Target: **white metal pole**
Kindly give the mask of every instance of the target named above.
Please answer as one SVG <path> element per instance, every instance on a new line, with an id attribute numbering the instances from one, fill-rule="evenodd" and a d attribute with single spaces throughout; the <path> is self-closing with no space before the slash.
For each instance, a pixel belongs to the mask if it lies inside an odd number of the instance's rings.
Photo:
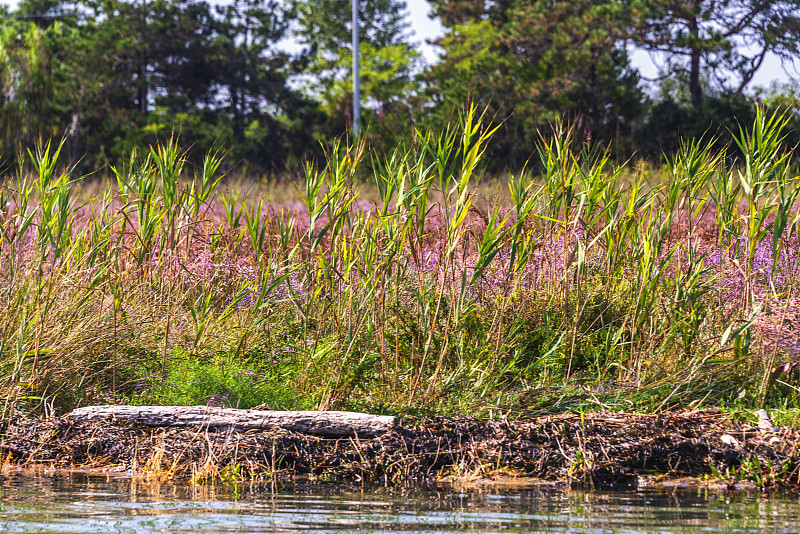
<path id="1" fill-rule="evenodd" d="M 356 139 L 359 135 L 360 123 L 360 76 L 359 59 L 358 6 L 358 0 L 352 0 L 352 29 L 353 69 L 352 77 L 353 81 L 353 132 Z"/>

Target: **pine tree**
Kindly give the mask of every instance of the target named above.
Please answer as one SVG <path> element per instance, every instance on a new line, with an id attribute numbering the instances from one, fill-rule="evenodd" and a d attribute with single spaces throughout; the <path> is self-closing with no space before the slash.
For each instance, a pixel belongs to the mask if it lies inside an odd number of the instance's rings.
<path id="1" fill-rule="evenodd" d="M 611 0 L 595 0 L 588 2 L 534 2 L 519 0 L 488 2 L 469 0 L 438 0 L 434 5 L 446 28 L 445 36 L 437 43 L 445 50 L 441 61 L 430 69 L 427 76 L 430 96 L 438 104 L 425 110 L 425 116 L 440 123 L 450 120 L 451 114 L 468 100 L 489 111 L 488 115 L 503 123 L 494 140 L 494 160 L 497 166 L 521 167 L 530 156 L 542 129 L 565 114 L 594 139 L 611 139 L 640 113 L 643 97 L 638 87 L 638 76 L 630 67 L 625 46 L 630 24 L 630 12 L 619 2 Z"/>
<path id="2" fill-rule="evenodd" d="M 419 69 L 419 54 L 410 43 L 409 24 L 404 0 L 371 0 L 359 2 L 359 25 L 362 102 L 365 108 L 365 120 L 379 123 L 394 113 L 401 111 L 404 98 L 418 89 L 415 76 Z M 321 101 L 329 116 L 328 133 L 335 135 L 342 134 L 351 122 L 352 96 L 352 6 L 350 2 L 338 0 L 310 0 L 300 5 L 298 38 L 307 49 L 310 58 L 304 78 L 309 92 Z"/>

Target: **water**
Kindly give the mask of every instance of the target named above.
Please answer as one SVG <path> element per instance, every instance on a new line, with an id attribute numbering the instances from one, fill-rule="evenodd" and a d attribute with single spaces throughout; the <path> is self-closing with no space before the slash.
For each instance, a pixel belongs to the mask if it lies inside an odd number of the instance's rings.
<path id="1" fill-rule="evenodd" d="M 75 533 L 120 533 L 339 532 L 552 532 L 589 533 L 800 532 L 800 500 L 795 496 L 764 496 L 759 494 L 711 492 L 704 489 L 646 490 L 623 492 L 589 492 L 561 491 L 550 488 L 528 489 L 493 488 L 455 489 L 363 489 L 358 486 L 304 483 L 278 487 L 274 496 L 269 485 L 232 488 L 217 488 L 170 484 L 153 485 L 128 479 L 71 474 L 46 477 L 6 477 L 0 480 L 0 532 Z"/>

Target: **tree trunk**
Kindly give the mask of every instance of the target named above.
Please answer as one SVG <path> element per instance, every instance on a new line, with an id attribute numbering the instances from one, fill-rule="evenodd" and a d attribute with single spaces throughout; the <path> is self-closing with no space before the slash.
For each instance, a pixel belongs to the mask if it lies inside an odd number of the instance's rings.
<path id="1" fill-rule="evenodd" d="M 593 142 L 598 138 L 600 126 L 600 118 L 597 94 L 597 84 L 596 61 L 593 57 L 590 69 L 590 95 L 589 112 L 591 120 L 590 131 Z"/>
<path id="2" fill-rule="evenodd" d="M 255 429 L 281 428 L 295 432 L 330 437 L 347 437 L 372 438 L 386 433 L 397 424 L 396 418 L 392 416 L 381 416 L 350 412 L 334 411 L 321 412 L 311 411 L 273 411 L 245 410 L 204 406 L 131 406 L 106 405 L 78 408 L 66 416 L 80 422 L 103 419 L 136 421 L 148 426 L 179 426 L 202 425 L 212 429 L 234 431 L 245 431 Z"/>
<path id="3" fill-rule="evenodd" d="M 150 44 L 147 41 L 149 37 L 147 31 L 148 26 L 147 17 L 147 4 L 145 0 L 142 0 L 139 7 L 139 21 L 138 50 L 137 80 L 136 91 L 137 105 L 139 114 L 143 116 L 147 114 L 148 108 L 148 86 L 147 71 L 148 55 L 145 48 Z"/>
<path id="4" fill-rule="evenodd" d="M 700 82 L 700 60 L 701 51 L 698 47 L 699 40 L 698 35 L 698 26 L 696 18 L 691 18 L 689 22 L 689 30 L 693 43 L 689 46 L 692 46 L 690 56 L 690 69 L 689 88 L 692 104 L 695 108 L 701 106 L 703 101 L 703 94 Z"/>
<path id="5" fill-rule="evenodd" d="M 244 132 L 245 128 L 244 111 L 244 105 L 237 86 L 232 84 L 230 85 L 231 101 L 231 106 L 233 114 L 233 131 L 235 139 L 240 143 L 244 143 Z"/>

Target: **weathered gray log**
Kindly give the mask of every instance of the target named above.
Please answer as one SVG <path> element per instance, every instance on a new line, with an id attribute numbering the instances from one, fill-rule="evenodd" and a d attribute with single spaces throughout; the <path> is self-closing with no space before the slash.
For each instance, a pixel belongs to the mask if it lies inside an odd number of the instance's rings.
<path id="1" fill-rule="evenodd" d="M 254 429 L 280 428 L 296 432 L 327 437 L 340 437 L 355 436 L 369 438 L 384 434 L 397 424 L 394 416 L 380 416 L 360 413 L 339 411 L 275 411 L 245 410 L 204 406 L 134 406 L 105 405 L 77 408 L 67 415 L 76 421 L 87 421 L 109 419 L 137 421 L 145 425 L 153 427 L 202 425 L 212 429 L 243 431 Z"/>

